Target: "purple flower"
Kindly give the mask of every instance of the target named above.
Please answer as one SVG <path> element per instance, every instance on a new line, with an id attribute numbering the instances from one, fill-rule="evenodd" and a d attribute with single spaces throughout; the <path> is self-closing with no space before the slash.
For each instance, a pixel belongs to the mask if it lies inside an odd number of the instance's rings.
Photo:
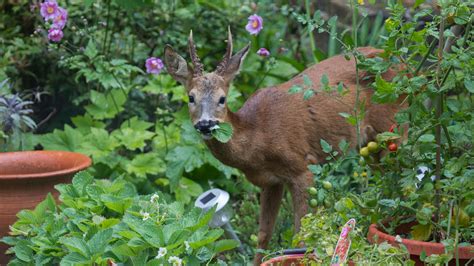
<path id="1" fill-rule="evenodd" d="M 259 16 L 255 14 L 248 17 L 248 23 L 246 26 L 246 30 L 252 35 L 257 35 L 263 28 L 263 19 Z"/>
<path id="2" fill-rule="evenodd" d="M 151 57 L 146 60 L 146 65 L 145 63 L 147 73 L 155 74 L 159 74 L 164 67 L 164 65 L 161 59 L 155 57 Z"/>
<path id="3" fill-rule="evenodd" d="M 63 37 L 63 33 L 61 29 L 53 27 L 48 30 L 48 39 L 49 39 L 54 42 L 59 42 Z"/>
<path id="4" fill-rule="evenodd" d="M 53 27 L 63 29 L 65 26 L 67 22 L 68 16 L 68 11 L 60 7 L 58 7 L 58 14 L 53 20 Z"/>
<path id="5" fill-rule="evenodd" d="M 40 12 L 42 16 L 45 20 L 51 20 L 58 16 L 59 14 L 58 6 L 56 1 L 54 0 L 47 0 L 43 3 L 41 3 L 40 8 Z"/>
<path id="6" fill-rule="evenodd" d="M 257 52 L 257 54 L 263 57 L 267 57 L 271 54 L 270 53 L 266 48 L 260 48 Z"/>

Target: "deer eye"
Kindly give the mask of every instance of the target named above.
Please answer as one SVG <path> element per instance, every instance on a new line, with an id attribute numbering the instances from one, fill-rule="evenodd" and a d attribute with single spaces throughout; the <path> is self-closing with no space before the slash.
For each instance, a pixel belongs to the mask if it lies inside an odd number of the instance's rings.
<path id="1" fill-rule="evenodd" d="M 194 103 L 195 101 L 194 96 L 190 95 L 189 96 L 189 103 Z"/>
<path id="2" fill-rule="evenodd" d="M 221 98 L 220 96 L 219 103 L 220 104 L 224 104 L 226 99 L 226 97 L 222 96 Z"/>

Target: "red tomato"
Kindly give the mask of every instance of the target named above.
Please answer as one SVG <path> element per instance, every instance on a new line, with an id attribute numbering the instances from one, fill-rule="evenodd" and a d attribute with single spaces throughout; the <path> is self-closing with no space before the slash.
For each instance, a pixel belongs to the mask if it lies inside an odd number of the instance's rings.
<path id="1" fill-rule="evenodd" d="M 396 152 L 398 148 L 397 144 L 395 143 L 390 143 L 388 146 L 389 151 L 394 152 Z"/>

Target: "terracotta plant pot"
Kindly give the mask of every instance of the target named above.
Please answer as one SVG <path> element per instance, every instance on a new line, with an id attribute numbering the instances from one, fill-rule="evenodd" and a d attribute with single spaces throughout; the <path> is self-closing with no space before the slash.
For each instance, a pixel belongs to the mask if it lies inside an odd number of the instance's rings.
<path id="1" fill-rule="evenodd" d="M 410 254 L 410 258 L 415 261 L 416 265 L 425 265 L 420 259 L 419 255 L 424 251 L 427 256 L 434 254 L 444 254 L 445 252 L 444 245 L 440 243 L 419 241 L 418 240 L 402 239 L 402 244 L 406 246 Z M 369 227 L 368 238 L 369 242 L 374 243 L 381 243 L 385 241 L 394 246 L 399 246 L 399 242 L 395 241 L 395 236 L 392 236 L 378 229 L 377 224 L 373 224 Z M 465 265 L 469 259 L 474 258 L 474 248 L 472 245 L 465 247 L 458 247 L 458 252 L 460 261 L 460 265 Z M 407 223 L 409 224 L 404 224 L 395 229 L 396 234 L 404 234 L 409 232 L 412 226 L 417 223 Z M 455 265 L 455 259 L 452 259 L 448 265 Z M 378 236 L 377 240 L 375 240 L 374 236 Z"/>
<path id="2" fill-rule="evenodd" d="M 304 263 L 305 254 L 293 254 L 291 255 L 284 255 L 276 257 L 262 263 L 260 266 L 303 266 L 307 264 Z"/>
<path id="3" fill-rule="evenodd" d="M 70 182 L 73 175 L 91 165 L 91 159 L 84 155 L 77 153 L 61 151 L 25 151 L 23 152 L 14 152 L 0 153 L 0 238 L 7 235 L 9 231 L 9 225 L 13 224 L 17 219 L 16 214 L 23 209 L 33 209 L 37 204 L 45 199 L 46 196 L 50 191 L 57 199 L 58 193 L 53 187 L 57 184 Z M 4 254 L 8 247 L 4 244 L 0 243 L 0 265 L 6 265 L 9 257 Z"/>

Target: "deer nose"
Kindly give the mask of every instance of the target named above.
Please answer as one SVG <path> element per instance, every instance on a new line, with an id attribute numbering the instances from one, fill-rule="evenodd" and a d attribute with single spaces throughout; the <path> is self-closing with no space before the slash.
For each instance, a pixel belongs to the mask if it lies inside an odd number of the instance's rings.
<path id="1" fill-rule="evenodd" d="M 220 123 L 218 122 L 220 121 L 210 120 L 200 120 L 194 127 L 199 131 L 205 133 L 209 133 L 211 128 Z"/>

